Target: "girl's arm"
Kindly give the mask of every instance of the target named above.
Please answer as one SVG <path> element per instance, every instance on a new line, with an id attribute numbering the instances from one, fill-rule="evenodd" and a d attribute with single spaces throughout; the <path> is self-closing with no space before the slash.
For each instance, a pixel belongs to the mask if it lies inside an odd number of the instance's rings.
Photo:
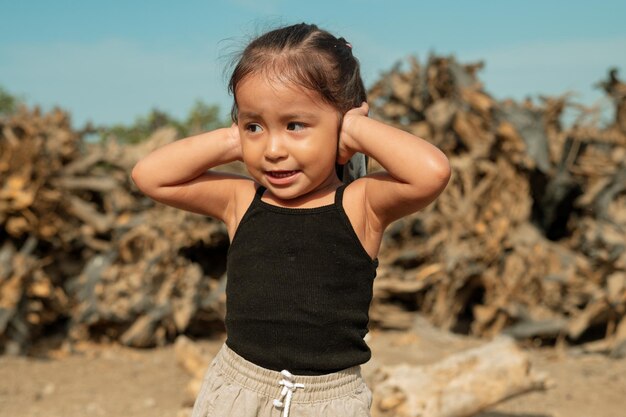
<path id="1" fill-rule="evenodd" d="M 140 160 L 134 167 L 131 174 L 133 180 L 139 189 L 152 199 L 168 205 L 189 211 L 210 216 L 228 222 L 232 216 L 231 210 L 238 184 L 250 181 L 247 177 L 227 173 L 207 171 L 211 168 L 230 162 L 241 159 L 241 149 L 237 127 L 235 124 L 230 128 L 223 128 L 178 140 L 155 150 Z"/>
<path id="2" fill-rule="evenodd" d="M 361 107 L 353 109 L 345 114 L 340 137 L 339 162 L 343 163 L 355 152 L 360 152 L 370 156 L 380 163 L 387 172 L 373 173 L 355 181 L 360 182 L 367 223 L 380 233 L 393 221 L 421 209 L 429 204 L 445 189 L 451 174 L 450 166 L 446 155 L 432 144 L 414 135 L 367 117 L 368 106 L 365 102 Z"/>

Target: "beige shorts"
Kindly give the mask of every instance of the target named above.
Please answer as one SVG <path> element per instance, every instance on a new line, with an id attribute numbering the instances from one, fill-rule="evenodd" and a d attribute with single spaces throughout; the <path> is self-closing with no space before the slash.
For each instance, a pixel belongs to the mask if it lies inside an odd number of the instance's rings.
<path id="1" fill-rule="evenodd" d="M 291 375 L 288 371 L 278 372 L 261 367 L 245 359 L 224 344 L 209 366 L 203 378 L 201 387 L 193 408 L 192 417 L 339 417 L 369 417 L 372 398 L 372 393 L 361 375 L 361 366 L 356 366 L 334 373 L 316 376 L 300 375 Z"/>

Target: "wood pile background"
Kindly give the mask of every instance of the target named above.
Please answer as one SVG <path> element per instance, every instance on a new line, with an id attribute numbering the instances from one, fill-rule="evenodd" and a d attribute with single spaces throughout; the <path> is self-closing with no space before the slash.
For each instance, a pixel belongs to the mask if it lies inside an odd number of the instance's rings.
<path id="1" fill-rule="evenodd" d="M 22 110 L 0 122 L 0 264 L 0 346 L 12 353 L 26 351 L 38 338 L 54 335 L 75 340 L 90 338 L 98 340 L 117 340 L 130 346 L 151 346 L 168 343 L 179 333 L 198 334 L 223 330 L 223 301 L 220 297 L 228 239 L 225 229 L 217 221 L 152 202 L 138 191 L 130 178 L 130 172 L 137 160 L 151 150 L 176 139 L 176 131 L 168 128 L 157 131 L 143 144 L 131 146 L 120 146 L 113 140 L 104 145 L 86 143 L 78 133 L 70 130 L 68 115 L 59 110 L 43 115 L 36 111 Z"/>
<path id="2" fill-rule="evenodd" d="M 504 101 L 499 103 L 487 94 L 475 74 L 483 63 L 461 65 L 452 57 L 430 57 L 424 67 L 415 58 L 383 75 L 369 93 L 374 116 L 408 130 L 440 147 L 450 159 L 453 175 L 446 190 L 430 207 L 391 226 L 385 243 L 384 262 L 375 286 L 376 292 L 372 317 L 379 326 L 402 327 L 411 322 L 408 312 L 420 311 L 439 327 L 489 337 L 504 331 L 520 339 L 581 342 L 595 339 L 594 349 L 620 356 L 625 354 L 626 328 L 626 140 L 626 84 L 619 81 L 615 70 L 610 71 L 609 80 L 599 83 L 615 105 L 615 120 L 609 127 L 598 128 L 593 111 L 571 102 L 570 96 L 542 97 L 542 103 Z M 566 108 L 578 109 L 579 115 L 572 128 L 564 129 L 559 119 Z"/>
<path id="3" fill-rule="evenodd" d="M 543 98 L 540 105 L 532 102 L 497 101 L 486 93 L 476 74 L 483 63 L 461 65 L 452 57 L 431 56 L 423 66 L 414 57 L 384 73 L 369 93 L 372 116 L 401 127 L 438 145 L 449 158 L 454 172 L 446 191 L 427 209 L 394 223 L 385 234 L 371 312 L 371 325 L 383 328 L 408 328 L 418 312 L 443 329 L 489 337 L 504 332 L 524 340 L 579 343 L 587 340 L 589 348 L 619 356 L 626 355 L 626 88 L 614 70 L 599 85 L 615 105 L 615 121 L 609 126 L 600 126 L 592 111 L 573 102 L 570 95 Z M 170 343 L 179 334 L 204 336 L 223 331 L 225 262 L 228 240 L 224 227 L 214 220 L 153 203 L 135 188 L 129 173 L 137 160 L 154 148 L 177 139 L 174 129 L 162 128 L 140 145 L 119 145 L 114 139 L 98 145 L 85 140 L 85 133 L 70 129 L 69 115 L 58 109 L 45 114 L 36 109 L 21 108 L 17 113 L 0 117 L 0 352 L 25 353 L 38 341 L 51 336 L 60 343 L 86 339 L 115 340 L 130 346 L 146 347 Z M 559 122 L 564 111 L 574 109 L 581 114 L 573 127 L 565 128 Z"/>

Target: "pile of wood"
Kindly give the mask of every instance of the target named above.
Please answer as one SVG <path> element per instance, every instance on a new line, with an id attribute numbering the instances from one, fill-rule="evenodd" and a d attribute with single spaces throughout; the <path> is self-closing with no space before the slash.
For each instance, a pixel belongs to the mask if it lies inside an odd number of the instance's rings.
<path id="1" fill-rule="evenodd" d="M 430 207 L 391 226 L 383 250 L 384 262 L 375 285 L 376 295 L 372 318 L 381 326 L 401 328 L 410 324 L 410 312 L 419 311 L 441 327 L 487 337 L 505 331 L 521 338 L 560 340 L 604 339 L 599 350 L 623 351 L 626 334 L 626 150 L 626 87 L 612 70 L 609 81 L 601 83 L 616 105 L 614 124 L 600 129 L 592 119 L 593 111 L 571 102 L 569 94 L 556 98 L 542 98 L 542 105 L 493 100 L 484 90 L 475 73 L 483 64 L 460 65 L 453 57 L 431 57 L 423 68 L 416 59 L 399 64 L 380 78 L 369 94 L 374 116 L 435 143 L 448 155 L 453 173 L 447 189 Z M 563 128 L 559 118 L 567 108 L 578 109 L 580 116 L 571 127 Z"/>
<path id="2" fill-rule="evenodd" d="M 224 285 L 225 255 L 228 244 L 227 232 L 219 223 L 207 218 L 153 203 L 135 188 L 129 174 L 136 161 L 151 150 L 177 139 L 174 129 L 157 130 L 146 142 L 135 146 L 119 146 L 114 139 L 104 144 L 91 144 L 83 139 L 83 133 L 70 130 L 69 115 L 57 109 L 42 116 L 39 111 L 23 108 L 0 122 L 0 348 L 15 353 L 23 352 L 40 337 L 55 334 L 75 340 L 85 338 L 121 340 L 125 345 L 150 346 L 167 343 L 181 332 L 200 333 L 209 329 L 223 329 L 223 300 L 218 289 Z"/>
<path id="3" fill-rule="evenodd" d="M 543 99 L 541 104 L 496 101 L 486 93 L 476 75 L 483 63 L 461 65 L 452 57 L 430 57 L 424 67 L 415 59 L 396 65 L 371 88 L 370 100 L 373 116 L 423 137 L 440 147 L 449 157 L 454 174 L 445 192 L 429 207 L 392 225 L 386 232 L 371 313 L 372 325 L 384 328 L 407 328 L 418 310 L 441 328 L 488 337 L 506 331 L 517 337 L 553 340 L 600 340 L 598 350 L 626 353 L 626 174 L 626 87 L 614 72 L 600 85 L 615 102 L 615 123 L 601 129 L 593 119 L 594 111 L 572 103 L 569 95 Z M 178 334 L 199 335 L 223 331 L 225 262 L 228 240 L 224 227 L 211 219 L 153 203 L 135 188 L 129 172 L 140 157 L 178 137 L 173 129 L 160 129 L 140 145 L 122 146 L 112 139 L 98 145 L 85 140 L 87 131 L 72 131 L 67 113 L 57 109 L 45 114 L 24 108 L 0 119 L 0 351 L 23 352 L 42 336 L 59 335 L 61 339 L 117 340 L 131 346 L 152 346 L 171 342 Z M 573 127 L 564 128 L 559 121 L 565 109 L 579 109 L 580 117 Z"/>

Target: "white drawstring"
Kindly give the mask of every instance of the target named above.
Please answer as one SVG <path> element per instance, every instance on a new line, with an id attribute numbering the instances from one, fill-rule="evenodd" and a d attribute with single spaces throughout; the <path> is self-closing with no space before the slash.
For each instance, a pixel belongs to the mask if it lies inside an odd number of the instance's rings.
<path id="1" fill-rule="evenodd" d="M 303 384 L 294 382 L 294 377 L 288 370 L 280 371 L 284 378 L 280 380 L 278 384 L 283 386 L 279 399 L 274 399 L 273 402 L 274 406 L 279 408 L 284 406 L 283 413 L 283 417 L 289 417 L 289 410 L 291 402 L 291 398 L 294 392 L 298 388 L 304 388 Z M 281 400 L 285 399 L 284 402 Z"/>

